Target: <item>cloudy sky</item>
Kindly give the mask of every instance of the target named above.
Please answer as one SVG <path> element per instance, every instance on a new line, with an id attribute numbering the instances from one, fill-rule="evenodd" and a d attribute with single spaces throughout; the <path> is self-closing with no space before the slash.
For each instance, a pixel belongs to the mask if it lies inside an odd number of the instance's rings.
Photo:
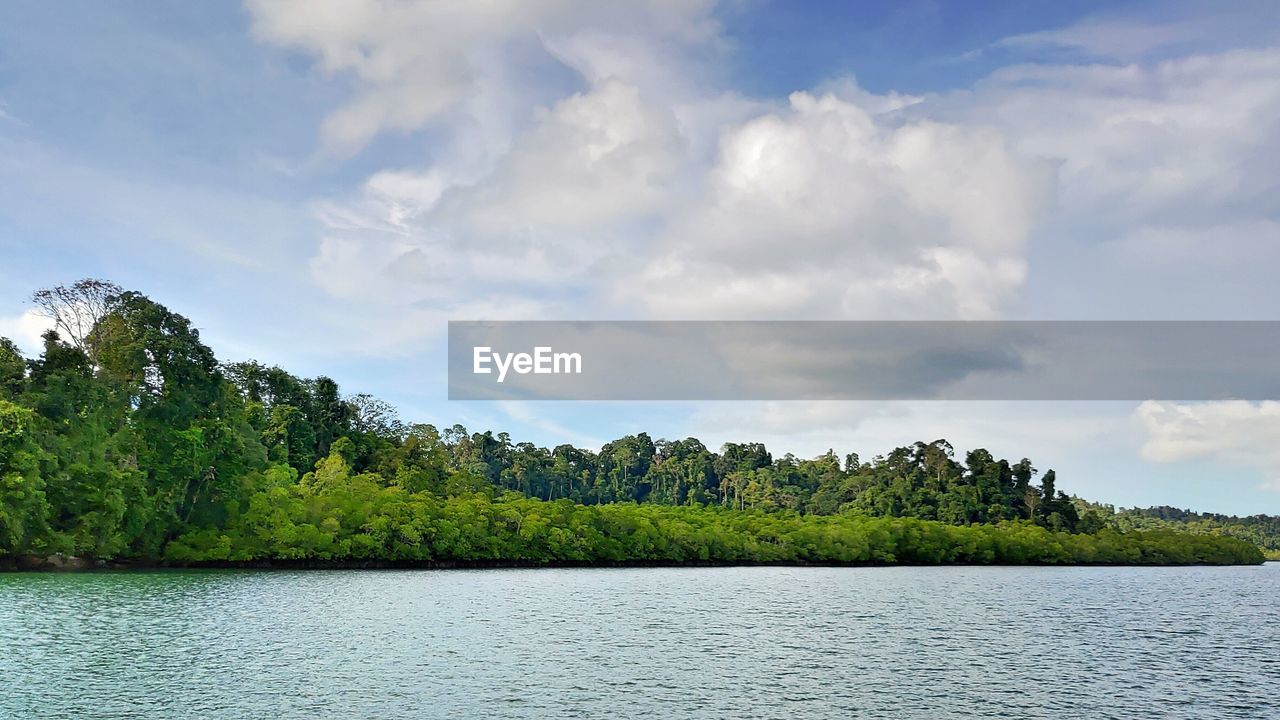
<path id="1" fill-rule="evenodd" d="M 303 375 L 330 374 L 350 392 L 368 391 L 397 403 L 408 420 L 509 431 L 517 439 L 592 446 L 625 433 L 767 442 L 775 453 L 884 452 L 896 445 L 941 437 L 1057 469 L 1063 489 L 1116 504 L 1168 504 L 1235 513 L 1280 512 L 1280 403 L 1046 403 L 450 403 L 445 400 L 444 331 L 448 319 L 1280 319 L 1280 6 L 1273 2 L 861 2 L 631 2 L 500 0 L 459 4 L 251 0 L 247 3 L 4 3 L 0 13 L 0 332 L 32 350 L 41 328 L 24 303 L 32 288 L 96 275 L 142 291 L 194 320 L 222 359 L 259 359 Z"/>

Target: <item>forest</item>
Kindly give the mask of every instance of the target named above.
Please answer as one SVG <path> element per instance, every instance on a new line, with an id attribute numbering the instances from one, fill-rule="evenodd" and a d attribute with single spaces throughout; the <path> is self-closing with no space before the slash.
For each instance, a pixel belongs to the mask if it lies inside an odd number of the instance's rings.
<path id="1" fill-rule="evenodd" d="M 54 324 L 38 357 L 26 359 L 13 342 L 0 338 L 0 557 L 61 556 L 166 564 L 379 562 L 421 565 L 769 563 L 1256 563 L 1277 549 L 1277 520 L 1114 509 L 1069 496 L 1059 488 L 1053 469 L 1040 473 L 1027 458 L 1011 462 L 978 448 L 960 454 L 944 440 L 921 442 L 866 460 L 854 453 L 805 459 L 774 455 L 761 443 L 729 443 L 713 451 L 695 438 L 664 440 L 641 433 L 610 441 L 597 452 L 565 445 L 547 449 L 497 433 L 402 422 L 391 405 L 365 394 L 344 394 L 329 377 L 303 378 L 254 361 L 220 362 L 189 320 L 147 297 L 105 281 L 89 279 L 35 292 L 32 302 Z"/>

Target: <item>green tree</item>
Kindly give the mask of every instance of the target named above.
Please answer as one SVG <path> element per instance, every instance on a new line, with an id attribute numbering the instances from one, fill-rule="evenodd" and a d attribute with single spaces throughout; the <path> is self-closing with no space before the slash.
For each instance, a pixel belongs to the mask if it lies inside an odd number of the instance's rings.
<path id="1" fill-rule="evenodd" d="M 8 338 L 0 337 L 0 399 L 14 400 L 21 394 L 25 387 L 26 373 L 26 362 L 16 345 Z"/>
<path id="2" fill-rule="evenodd" d="M 39 552 L 57 545 L 49 530 L 48 523 L 50 508 L 45 496 L 43 479 L 40 474 L 41 449 L 35 441 L 33 429 L 35 413 L 0 398 L 0 554 Z"/>

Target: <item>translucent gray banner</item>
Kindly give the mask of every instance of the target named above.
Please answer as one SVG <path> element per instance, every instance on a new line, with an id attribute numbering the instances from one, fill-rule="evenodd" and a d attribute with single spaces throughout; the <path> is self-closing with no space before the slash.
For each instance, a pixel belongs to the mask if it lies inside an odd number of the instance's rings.
<path id="1" fill-rule="evenodd" d="M 460 400 L 1191 400 L 1280 398 L 1280 321 L 922 321 L 757 321 L 725 322 L 573 321 L 485 322 L 449 322 L 449 398 Z"/>

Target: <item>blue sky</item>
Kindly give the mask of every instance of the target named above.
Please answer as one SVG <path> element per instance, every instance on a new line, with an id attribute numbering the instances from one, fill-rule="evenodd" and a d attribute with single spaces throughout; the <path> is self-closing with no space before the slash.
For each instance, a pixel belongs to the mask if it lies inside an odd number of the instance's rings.
<path id="1" fill-rule="evenodd" d="M 406 419 L 499 430 L 541 443 L 596 444 L 629 432 L 768 443 L 776 453 L 885 452 L 895 445 L 938 437 L 1055 467 L 1066 490 L 1118 504 L 1170 504 L 1239 513 L 1280 512 L 1280 407 L 1270 403 L 451 404 L 444 400 L 443 333 L 447 319 L 592 318 L 1279 319 L 1280 191 L 1280 11 L 1274 3 L 1138 2 L 593 3 L 565 1 L 469 5 L 293 2 L 205 3 L 10 3 L 0 9 L 0 331 L 29 348 L 41 329 L 24 302 L 33 288 L 95 275 L 141 290 L 194 320 L 223 359 L 257 358 L 303 375 L 330 374 L 350 392 L 369 391 L 399 404 Z"/>

